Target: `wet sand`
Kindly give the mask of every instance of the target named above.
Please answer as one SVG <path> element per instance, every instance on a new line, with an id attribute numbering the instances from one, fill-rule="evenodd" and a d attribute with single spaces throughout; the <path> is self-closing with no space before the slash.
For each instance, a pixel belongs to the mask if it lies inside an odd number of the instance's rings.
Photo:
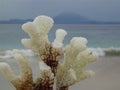
<path id="1" fill-rule="evenodd" d="M 86 67 L 88 68 L 85 69 L 89 70 L 89 69 L 94 71 L 95 73 L 96 74 L 92 77 L 72 86 L 71 86 L 69 90 L 120 90 L 120 57 L 100 57 L 99 60 L 98 60 L 94 63 L 93 63 Z M 0 90 L 15 90 L 12 86 L 6 79 L 2 74 L 0 71 Z M 12 68 L 15 70 L 19 69 L 18 68 L 15 62 L 11 61 L 13 62 L 11 62 L 7 60 L 7 61 L 11 66 L 12 64 Z M 32 67 L 34 70 L 34 74 L 37 71 L 39 70 L 37 68 L 39 67 L 36 66 L 37 62 L 34 62 L 34 65 L 32 60 L 31 59 L 31 64 L 33 64 Z M 19 72 L 17 71 L 16 71 L 17 73 Z M 37 76 L 37 75 L 38 74 L 34 75 Z"/>

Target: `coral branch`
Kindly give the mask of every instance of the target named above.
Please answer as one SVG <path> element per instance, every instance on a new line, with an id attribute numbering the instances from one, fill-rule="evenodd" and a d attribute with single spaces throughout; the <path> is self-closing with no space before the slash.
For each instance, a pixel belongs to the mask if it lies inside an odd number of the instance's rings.
<path id="1" fill-rule="evenodd" d="M 50 45 L 49 44 L 48 35 L 47 34 L 53 25 L 54 21 L 49 17 L 45 16 L 38 16 L 38 18 L 37 16 L 33 22 L 29 22 L 25 24 L 22 25 L 22 29 L 29 34 L 29 35 L 31 39 L 22 39 L 22 41 L 23 45 L 30 49 L 32 49 L 32 50 L 37 52 L 42 51 L 44 51 L 46 44 Z"/>
<path id="2" fill-rule="evenodd" d="M 3 72 L 11 83 L 16 87 L 16 90 L 32 90 L 32 82 L 33 84 L 32 77 L 32 71 L 28 63 L 28 62 L 27 58 L 23 55 L 24 54 L 17 50 L 12 51 L 14 52 L 14 56 L 16 60 L 19 65 L 21 72 L 21 74 L 19 76 L 15 75 L 9 65 L 5 63 L 0 63 L 0 68 L 2 72 L 3 70 Z"/>
<path id="3" fill-rule="evenodd" d="M 24 56 L 23 53 L 18 50 L 14 50 L 13 53 L 14 53 L 14 57 L 16 60 L 19 66 L 20 70 L 20 75 L 19 79 L 13 81 L 15 84 L 16 89 L 19 90 L 32 90 L 32 85 L 33 81 L 32 74 L 32 70 L 29 64 L 27 57 Z"/>
<path id="4" fill-rule="evenodd" d="M 1 61 L 0 66 L 0 70 L 6 77 L 10 82 L 16 78 L 17 77 L 14 73 L 11 68 L 7 63 L 2 63 Z"/>
<path id="5" fill-rule="evenodd" d="M 58 87 L 62 87 L 69 86 L 75 84 L 75 83 L 87 78 L 92 75 L 92 72 L 84 72 L 84 70 L 83 70 L 86 65 L 91 62 L 94 62 L 98 57 L 96 53 L 92 53 L 88 48 L 87 50 L 86 43 L 87 45 L 87 40 L 85 38 L 81 37 L 76 37 L 72 39 L 70 43 L 66 48 L 64 59 L 64 60 L 63 64 L 62 64 L 58 66 L 57 74 L 56 78 L 57 76 L 57 83 Z"/>

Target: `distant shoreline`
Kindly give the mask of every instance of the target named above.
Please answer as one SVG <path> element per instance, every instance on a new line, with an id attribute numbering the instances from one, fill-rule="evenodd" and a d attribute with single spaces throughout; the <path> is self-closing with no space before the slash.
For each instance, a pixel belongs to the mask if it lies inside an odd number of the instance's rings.
<path id="1" fill-rule="evenodd" d="M 76 27 L 81 29 L 78 30 L 120 30 L 120 24 L 54 24 L 53 27 L 61 28 L 65 28 L 63 29 L 69 30 L 69 28 L 76 28 Z M 0 25 L 4 26 L 5 25 L 20 25 L 20 26 L 25 23 L 4 23 L 6 24 L 2 23 L 2 25 L 0 22 Z M 101 27 L 101 28 L 100 29 L 100 27 Z"/>
<path id="2" fill-rule="evenodd" d="M 78 25 L 76 24 L 87 25 L 120 25 L 120 22 L 116 23 L 113 22 L 109 23 L 54 23 L 59 25 L 60 24 L 66 24 L 66 25 L 70 24 L 74 24 Z M 29 21 L 23 22 L 17 22 L 19 23 L 13 22 L 1 22 L 0 20 L 0 24 L 23 24 L 27 22 Z"/>
<path id="3" fill-rule="evenodd" d="M 85 24 L 84 23 L 83 24 L 81 23 L 80 24 L 78 23 L 79 24 L 73 23 L 73 24 L 71 23 L 69 24 L 69 23 L 68 24 L 65 24 L 63 23 L 63 24 L 60 23 L 54 23 L 54 25 L 82 25 L 82 26 L 85 26 L 88 25 L 88 26 L 94 26 L 94 25 L 97 25 L 97 26 L 106 26 L 107 24 L 108 26 L 119 26 L 120 25 L 120 23 L 114 23 L 112 24 L 112 23 L 109 24 L 109 23 L 108 24 L 106 23 L 106 24 L 94 24 L 93 23 L 91 24 L 91 23 Z M 22 24 L 26 23 L 25 21 L 24 23 L 0 23 L 2 25 L 2 24 L 8 24 L 8 25 L 11 24 L 12 25 L 12 24 L 19 24 L 22 25 Z M 27 21 L 28 22 L 28 21 Z"/>
<path id="4" fill-rule="evenodd" d="M 79 19 L 74 21 L 68 20 L 65 19 L 65 20 L 60 19 L 60 20 L 54 19 L 54 22 L 55 24 L 87 24 L 88 25 L 88 24 L 96 24 L 96 25 L 99 25 L 99 24 L 105 24 L 106 25 L 106 24 L 120 24 L 120 22 L 114 22 L 114 21 L 112 22 L 112 21 L 92 21 L 92 20 L 79 20 Z M 22 19 L 10 19 L 10 20 L 0 20 L 0 24 L 23 24 L 23 23 L 26 23 L 26 22 L 33 21 L 33 19 L 25 19 L 25 20 L 22 20 Z M 62 20 L 62 21 L 61 20 Z"/>

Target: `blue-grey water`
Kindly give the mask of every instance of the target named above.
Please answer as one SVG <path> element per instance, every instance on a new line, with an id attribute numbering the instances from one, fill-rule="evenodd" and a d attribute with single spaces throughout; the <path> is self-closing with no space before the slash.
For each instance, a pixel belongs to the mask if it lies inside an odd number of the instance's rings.
<path id="1" fill-rule="evenodd" d="M 55 33 L 56 29 L 61 28 L 66 30 L 68 34 L 67 35 L 64 41 L 65 45 L 69 43 L 72 37 L 86 37 L 88 40 L 88 47 L 96 47 L 94 48 L 99 47 L 103 48 L 114 47 L 118 47 L 116 48 L 120 47 L 120 25 L 82 25 L 70 24 L 72 25 L 68 24 L 61 24 L 63 25 L 58 24 L 56 26 L 55 24 L 49 34 L 49 37 L 50 41 L 53 41 L 55 37 Z M 21 43 L 21 39 L 24 38 L 28 38 L 28 36 L 21 28 L 21 24 L 0 24 L 0 50 L 17 49 L 24 49 L 24 47 Z"/>

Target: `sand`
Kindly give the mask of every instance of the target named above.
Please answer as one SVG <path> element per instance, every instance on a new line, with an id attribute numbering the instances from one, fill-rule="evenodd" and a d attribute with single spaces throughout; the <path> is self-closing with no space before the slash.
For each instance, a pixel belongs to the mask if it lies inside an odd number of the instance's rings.
<path id="1" fill-rule="evenodd" d="M 106 57 L 102 58 L 102 56 L 98 61 L 93 64 L 90 65 L 86 68 L 88 69 L 92 69 L 95 73 L 96 74 L 92 77 L 86 80 L 82 81 L 79 83 L 71 87 L 70 90 L 120 90 L 120 57 Z"/>
<path id="2" fill-rule="evenodd" d="M 95 73 L 96 74 L 92 77 L 86 80 L 82 81 L 79 83 L 72 86 L 71 86 L 69 90 L 120 90 L 120 57 L 100 57 L 99 60 L 98 60 L 94 63 L 93 63 L 86 67 L 88 68 L 85 69 L 89 70 L 89 69 L 94 71 Z M 12 86 L 6 79 L 2 74 L 0 71 L 0 90 L 15 90 Z M 17 68 L 15 62 L 10 62 L 11 61 L 7 62 L 10 63 L 15 71 Z M 37 70 L 36 61 L 33 65 L 33 67 L 35 70 L 34 72 L 38 71 Z M 33 61 L 30 62 L 33 63 Z"/>

